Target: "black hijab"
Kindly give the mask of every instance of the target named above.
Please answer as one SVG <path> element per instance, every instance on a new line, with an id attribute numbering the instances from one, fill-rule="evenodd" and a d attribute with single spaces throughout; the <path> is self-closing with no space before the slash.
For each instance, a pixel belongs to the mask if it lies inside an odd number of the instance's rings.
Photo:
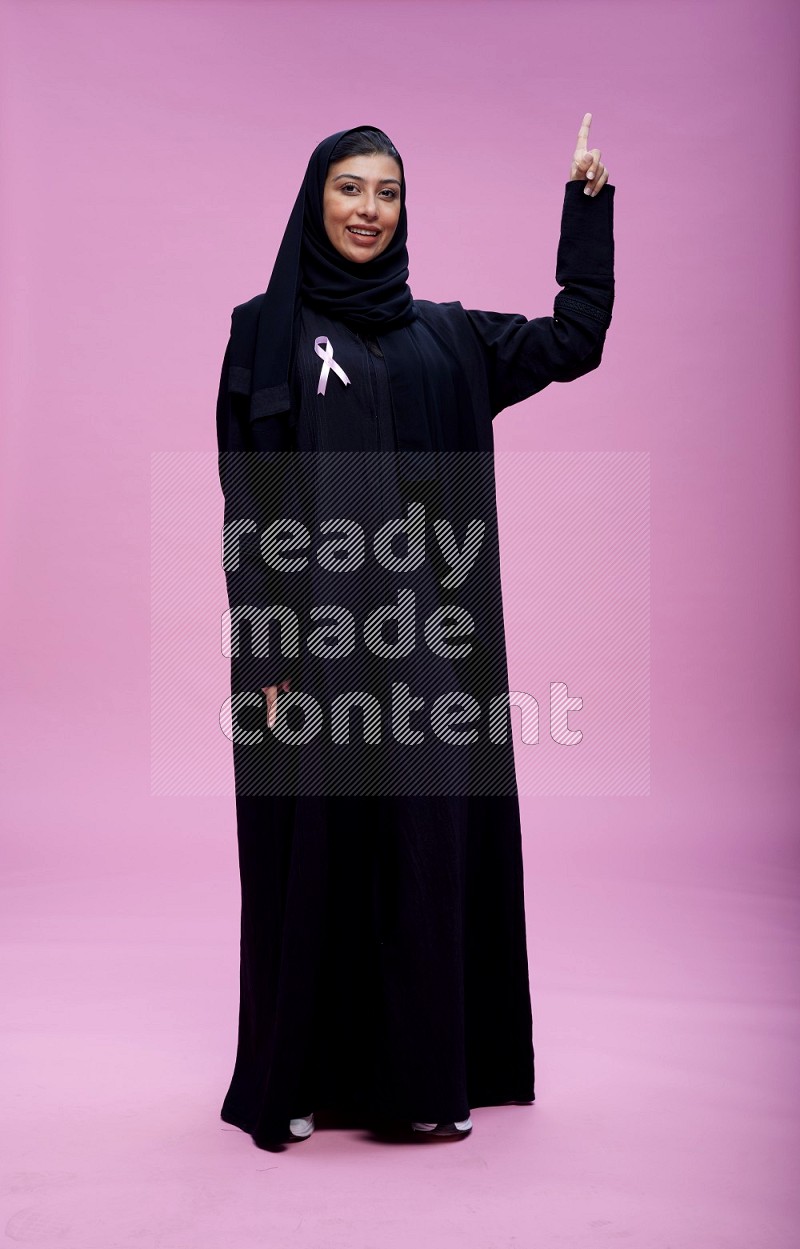
<path id="1" fill-rule="evenodd" d="M 396 230 L 387 248 L 375 259 L 361 264 L 348 260 L 333 247 L 324 228 L 323 197 L 329 163 L 336 144 L 345 135 L 372 127 L 360 126 L 334 133 L 319 143 L 312 154 L 287 225 L 258 316 L 251 367 L 232 370 L 235 389 L 247 389 L 250 395 L 250 420 L 285 413 L 294 425 L 289 377 L 302 302 L 357 329 L 380 337 L 392 388 L 399 448 L 408 451 L 429 451 L 434 447 L 428 415 L 432 406 L 427 378 L 432 375 L 430 352 L 434 347 L 421 325 L 408 283 L 406 181 L 401 159 L 401 208 Z"/>
<path id="2" fill-rule="evenodd" d="M 337 317 L 355 328 L 374 333 L 400 327 L 415 319 L 412 295 L 407 283 L 408 273 L 407 231 L 405 174 L 398 154 L 397 160 L 401 168 L 400 215 L 390 244 L 375 259 L 362 263 L 350 261 L 332 246 L 325 230 L 323 216 L 323 193 L 330 160 L 339 139 L 352 131 L 342 131 L 323 141 L 312 155 L 300 195 L 304 200 L 304 224 L 301 253 L 301 298 L 323 312 Z"/>

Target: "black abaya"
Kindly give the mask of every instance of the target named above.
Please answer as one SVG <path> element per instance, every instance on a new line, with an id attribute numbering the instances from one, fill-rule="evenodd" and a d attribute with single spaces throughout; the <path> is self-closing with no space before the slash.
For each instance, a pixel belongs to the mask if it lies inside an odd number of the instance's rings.
<path id="1" fill-rule="evenodd" d="M 344 796 L 247 793 L 239 773 L 236 804 L 242 902 L 239 1034 L 234 1074 L 220 1114 L 266 1148 L 286 1139 L 289 1118 L 330 1109 L 375 1120 L 449 1122 L 465 1119 L 473 1107 L 534 1099 L 534 1058 L 526 938 L 521 829 L 516 791 Z M 523 316 L 465 311 L 460 304 L 417 303 L 418 312 L 442 350 L 442 393 L 453 392 L 431 441 L 436 450 L 492 451 L 492 417 L 552 382 L 581 376 L 599 365 L 613 301 L 613 187 L 607 185 L 596 200 L 578 203 L 583 183 L 567 183 L 557 279 L 567 289 L 556 298 L 555 317 L 527 321 Z M 252 421 L 227 382 L 237 327 L 260 297 L 234 311 L 233 337 L 225 358 L 217 417 L 220 453 L 265 450 L 392 453 L 396 446 L 397 393 L 382 353 L 380 333 L 369 337 L 306 306 L 291 375 L 298 424 L 290 430 L 278 416 Z M 331 339 L 350 379 L 346 417 L 333 420 L 316 394 L 321 360 L 302 348 L 323 334 Z M 285 675 L 262 666 L 256 689 Z"/>

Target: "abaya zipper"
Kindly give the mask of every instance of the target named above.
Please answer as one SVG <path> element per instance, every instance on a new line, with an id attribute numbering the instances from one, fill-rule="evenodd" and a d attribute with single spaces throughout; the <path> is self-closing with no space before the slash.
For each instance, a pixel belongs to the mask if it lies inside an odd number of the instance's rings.
<path id="1" fill-rule="evenodd" d="M 367 356 L 371 390 L 373 401 L 373 413 L 377 431 L 380 435 L 379 404 L 379 391 L 378 382 L 374 357 L 377 353 L 371 340 L 362 339 Z M 379 440 L 378 450 L 382 450 Z"/>

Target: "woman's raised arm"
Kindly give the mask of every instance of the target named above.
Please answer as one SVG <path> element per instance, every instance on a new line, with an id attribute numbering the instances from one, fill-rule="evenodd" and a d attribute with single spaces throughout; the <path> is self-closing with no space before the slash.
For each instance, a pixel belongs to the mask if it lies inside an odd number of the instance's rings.
<path id="1" fill-rule="evenodd" d="M 562 289 L 555 297 L 552 316 L 529 319 L 523 315 L 464 309 L 484 350 L 493 416 L 538 392 L 552 382 L 569 382 L 597 368 L 601 361 L 607 330 L 611 322 L 615 294 L 613 217 L 615 187 L 607 182 L 608 171 L 601 161 L 599 149 L 585 149 L 591 114 L 586 114 L 579 133 L 579 142 L 573 155 L 571 175 L 565 186 L 555 280 Z"/>

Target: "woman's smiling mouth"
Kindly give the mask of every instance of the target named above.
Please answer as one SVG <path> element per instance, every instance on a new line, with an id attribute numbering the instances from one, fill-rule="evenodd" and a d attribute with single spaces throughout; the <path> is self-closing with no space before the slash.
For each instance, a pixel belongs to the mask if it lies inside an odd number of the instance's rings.
<path id="1" fill-rule="evenodd" d="M 346 227 L 348 233 L 362 245 L 372 244 L 379 237 L 380 231 L 376 229 L 367 227 Z"/>

